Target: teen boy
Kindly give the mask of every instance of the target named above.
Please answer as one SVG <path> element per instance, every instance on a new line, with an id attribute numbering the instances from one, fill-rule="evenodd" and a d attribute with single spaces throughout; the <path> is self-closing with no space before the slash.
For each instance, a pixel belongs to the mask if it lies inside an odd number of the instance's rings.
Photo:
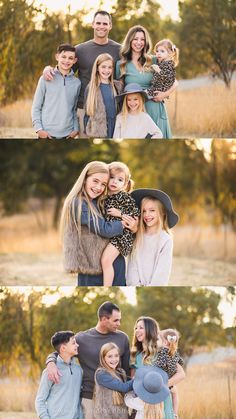
<path id="1" fill-rule="evenodd" d="M 58 352 L 57 363 L 61 371 L 63 371 L 63 375 L 60 379 L 60 384 L 55 384 L 48 379 L 46 370 L 43 371 L 35 403 L 36 411 L 39 418 L 46 419 L 82 419 L 82 411 L 80 405 L 80 390 L 82 379 L 82 370 L 74 356 L 78 355 L 78 345 L 76 342 L 74 333 L 70 331 L 59 331 L 52 336 L 51 343 L 55 350 Z"/>
<path id="2" fill-rule="evenodd" d="M 81 81 L 75 77 L 72 67 L 77 61 L 75 48 L 69 44 L 61 44 L 57 49 L 56 57 L 57 65 L 54 71 L 55 74 L 53 82 L 48 82 L 42 77 L 40 77 L 34 97 L 32 108 L 32 123 L 39 138 L 73 138 L 77 136 L 79 132 L 79 125 L 76 113 L 79 94 L 81 86 Z"/>

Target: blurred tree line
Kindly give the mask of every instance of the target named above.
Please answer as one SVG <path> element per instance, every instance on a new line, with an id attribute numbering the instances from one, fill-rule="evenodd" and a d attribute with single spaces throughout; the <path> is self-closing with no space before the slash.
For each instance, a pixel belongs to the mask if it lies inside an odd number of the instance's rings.
<path id="1" fill-rule="evenodd" d="M 199 347 L 205 347 L 209 349 L 215 345 L 223 345 L 236 344 L 235 337 L 235 327 L 224 329 L 221 315 L 218 308 L 221 299 L 220 295 L 211 290 L 202 288 L 194 289 L 187 287 L 160 287 L 154 291 L 149 288 L 141 287 L 136 289 L 137 305 L 130 305 L 120 288 L 75 288 L 70 296 L 65 296 L 59 288 L 56 292 L 49 288 L 41 290 L 33 289 L 24 292 L 10 287 L 1 289 L 0 300 L 0 338 L 1 342 L 0 355 L 0 365 L 1 375 L 10 373 L 14 374 L 20 371 L 21 364 L 30 366 L 30 375 L 37 375 L 39 370 L 44 368 L 46 356 L 51 352 L 50 338 L 57 330 L 73 330 L 75 333 L 95 326 L 97 321 L 97 309 L 104 301 L 111 300 L 119 305 L 122 313 L 122 322 L 121 329 L 128 334 L 132 342 L 133 330 L 136 319 L 141 315 L 152 316 L 158 321 L 162 329 L 170 327 L 175 328 L 181 333 L 180 348 L 181 354 L 187 358 Z M 58 300 L 51 305 L 46 304 L 45 298 L 58 292 Z"/>
<path id="2" fill-rule="evenodd" d="M 235 186 L 236 172 L 236 140 L 228 141 L 217 139 L 212 141 L 209 156 L 201 147 L 202 143 L 198 140 L 178 140 L 174 141 L 158 140 L 158 144 L 154 141 L 129 140 L 119 143 L 108 141 L 104 141 L 98 145 L 90 140 L 51 142 L 47 141 L 47 147 L 45 141 L 13 140 L 2 141 L 0 145 L 0 200 L 2 213 L 6 215 L 28 210 L 28 202 L 30 198 L 37 198 L 43 203 L 52 198 L 54 205 L 52 224 L 56 229 L 63 200 L 68 193 L 86 164 L 94 160 L 101 160 L 108 163 L 117 160 L 122 161 L 128 165 L 135 183 L 135 188 L 149 187 L 163 190 L 171 196 L 174 206 L 180 215 L 182 223 L 189 222 L 199 222 L 200 219 L 209 224 L 209 219 L 213 220 L 211 225 L 229 225 L 236 231 L 236 190 Z"/>
<path id="3" fill-rule="evenodd" d="M 117 1 L 112 11 L 113 19 L 113 27 L 110 36 L 118 42 L 122 42 L 129 28 L 137 23 L 146 27 L 150 33 L 153 44 L 162 38 L 170 37 L 180 49 L 181 59 L 178 69 L 178 77 L 192 77 L 200 73 L 211 72 L 214 76 L 218 76 L 224 80 L 225 85 L 229 87 L 236 63 L 235 42 L 236 0 L 191 0 L 179 1 L 180 21 L 175 22 L 168 18 L 160 19 L 160 6 L 157 0 L 132 0 L 128 2 L 121 0 Z M 13 102 L 19 98 L 32 96 L 38 79 L 45 65 L 54 63 L 54 56 L 57 45 L 63 42 L 80 43 L 93 37 L 93 32 L 90 24 L 84 24 L 84 18 L 89 9 L 80 10 L 72 16 L 70 6 L 62 13 L 52 13 L 42 6 L 36 6 L 35 1 L 19 0 L 1 0 L 0 5 L 0 25 L 1 29 L 0 40 L 1 62 L 0 85 L 0 105 Z"/>

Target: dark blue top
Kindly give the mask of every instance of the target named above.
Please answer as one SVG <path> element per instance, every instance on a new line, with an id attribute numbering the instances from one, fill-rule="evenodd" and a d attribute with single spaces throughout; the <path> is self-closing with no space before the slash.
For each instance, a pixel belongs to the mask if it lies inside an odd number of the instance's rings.
<path id="1" fill-rule="evenodd" d="M 110 373 L 105 371 L 99 370 L 96 374 L 96 379 L 98 384 L 105 387 L 115 391 L 126 393 L 132 390 L 133 388 L 133 380 L 130 380 L 125 382 L 121 381 L 117 378 L 113 377 Z"/>
<path id="2" fill-rule="evenodd" d="M 106 112 L 107 126 L 107 138 L 113 138 L 113 134 L 115 126 L 116 114 L 116 108 L 115 99 L 112 86 L 111 84 L 100 83 L 100 88 Z"/>

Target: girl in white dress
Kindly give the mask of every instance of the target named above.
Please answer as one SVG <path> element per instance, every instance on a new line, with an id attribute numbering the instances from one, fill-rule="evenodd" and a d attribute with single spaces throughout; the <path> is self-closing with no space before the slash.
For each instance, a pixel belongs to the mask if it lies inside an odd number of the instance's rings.
<path id="1" fill-rule="evenodd" d="M 173 240 L 169 230 L 178 222 L 179 218 L 178 214 L 173 210 L 172 203 L 169 196 L 162 191 L 154 189 L 137 189 L 131 194 L 134 199 L 141 210 L 140 224 L 138 230 L 131 255 L 128 262 L 127 277 L 127 285 L 132 286 L 167 286 L 169 280 L 172 266 L 173 244 Z"/>

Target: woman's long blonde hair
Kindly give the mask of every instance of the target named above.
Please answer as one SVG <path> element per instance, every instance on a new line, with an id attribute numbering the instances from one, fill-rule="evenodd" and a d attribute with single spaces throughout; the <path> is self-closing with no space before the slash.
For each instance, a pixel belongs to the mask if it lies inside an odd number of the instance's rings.
<path id="1" fill-rule="evenodd" d="M 156 356 L 158 349 L 157 343 L 159 331 L 159 324 L 154 318 L 145 316 L 140 316 L 137 320 L 134 327 L 134 333 L 132 341 L 131 354 L 131 358 L 133 363 L 135 361 L 135 357 L 137 353 L 143 353 L 143 363 L 146 364 L 152 364 L 152 363 Z M 145 342 L 138 342 L 136 335 L 136 328 L 139 321 L 143 321 L 144 325 L 145 333 Z"/>
<path id="2" fill-rule="evenodd" d="M 137 249 L 141 244 L 142 243 L 145 231 L 146 230 L 144 221 L 143 212 L 144 205 L 149 201 L 152 201 L 157 207 L 160 213 L 162 221 L 162 229 L 166 231 L 166 232 L 170 234 L 168 224 L 167 217 L 167 213 L 165 208 L 163 204 L 157 199 L 153 197 L 149 196 L 142 198 L 141 205 L 141 212 L 138 231 L 137 231 L 132 253 L 133 256 L 137 250 Z"/>
<path id="3" fill-rule="evenodd" d="M 86 114 L 89 116 L 94 116 L 95 111 L 97 104 L 97 102 L 98 92 L 101 81 L 98 70 L 99 65 L 106 61 L 112 61 L 114 68 L 114 61 L 111 55 L 107 53 L 106 53 L 98 55 L 93 65 L 90 82 L 89 81 L 88 94 L 86 104 Z M 111 85 L 112 85 L 114 96 L 116 95 L 115 86 L 114 88 L 113 71 L 109 79 Z"/>
<path id="4" fill-rule="evenodd" d="M 132 60 L 132 51 L 131 44 L 137 32 L 141 32 L 144 34 L 145 40 L 145 44 L 140 56 L 139 61 L 140 63 L 143 67 L 144 71 L 151 71 L 152 58 L 150 54 L 149 54 L 152 48 L 151 40 L 148 32 L 144 27 L 140 25 L 137 25 L 130 28 L 122 44 L 120 54 L 121 58 L 120 69 L 121 76 L 123 76 L 126 72 L 125 68 L 127 63 Z"/>
<path id="5" fill-rule="evenodd" d="M 110 368 L 106 362 L 105 357 L 110 350 L 116 349 L 119 355 L 120 355 L 120 351 L 118 346 L 114 343 L 110 342 L 105 344 L 101 347 L 99 358 L 99 361 L 100 367 L 107 370 L 112 376 L 121 381 L 125 381 L 126 379 L 125 371 L 120 368 L 120 361 L 119 363 L 116 369 L 116 370 Z M 113 391 L 112 393 L 113 403 L 115 405 L 122 405 L 124 402 L 124 398 L 123 394 L 117 391 Z M 96 398 L 96 393 L 95 396 Z"/>
<path id="6" fill-rule="evenodd" d="M 109 169 L 107 164 L 103 162 L 99 161 L 94 161 L 89 163 L 85 166 L 76 182 L 67 196 L 64 202 L 61 215 L 60 224 L 60 235 L 62 239 L 66 226 L 72 223 L 74 224 L 77 230 L 79 235 L 81 230 L 81 219 L 82 201 L 84 200 L 88 203 L 89 217 L 91 213 L 91 215 L 95 226 L 96 233 L 98 230 L 98 217 L 101 217 L 101 215 L 92 204 L 90 199 L 86 192 L 85 187 L 85 182 L 88 177 L 97 173 L 100 173 L 109 175 Z M 103 194 L 98 198 L 101 199 Z"/>

